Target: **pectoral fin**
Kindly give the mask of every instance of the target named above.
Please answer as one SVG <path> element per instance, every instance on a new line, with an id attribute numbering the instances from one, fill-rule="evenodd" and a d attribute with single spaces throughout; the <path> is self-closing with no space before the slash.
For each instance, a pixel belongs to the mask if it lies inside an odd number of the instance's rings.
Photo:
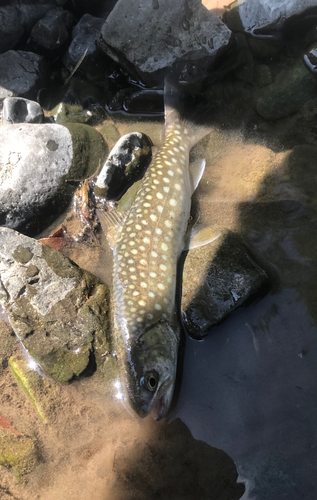
<path id="1" fill-rule="evenodd" d="M 221 227 L 214 225 L 216 226 L 209 226 L 205 227 L 199 226 L 195 226 L 192 228 L 187 236 L 184 250 L 191 250 L 195 248 L 201 247 L 210 243 L 216 240 L 222 233 Z"/>
<path id="2" fill-rule="evenodd" d="M 192 193 L 195 191 L 201 179 L 205 169 L 206 163 L 205 159 L 198 159 L 190 164 L 189 167 L 190 177 L 191 181 Z"/>
<path id="3" fill-rule="evenodd" d="M 126 218 L 127 212 L 114 209 L 114 210 L 108 212 L 104 212 L 100 210 L 96 211 L 99 220 L 103 230 L 107 238 L 109 245 L 112 250 L 115 246 L 117 240 L 121 231 L 122 226 Z"/>

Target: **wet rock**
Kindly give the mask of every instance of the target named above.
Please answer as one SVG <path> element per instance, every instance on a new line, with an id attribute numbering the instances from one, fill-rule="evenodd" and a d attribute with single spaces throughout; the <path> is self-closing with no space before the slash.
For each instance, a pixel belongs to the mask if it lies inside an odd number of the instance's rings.
<path id="1" fill-rule="evenodd" d="M 103 82 L 105 78 L 105 70 L 107 62 L 107 58 L 102 54 L 101 50 L 97 47 L 96 42 L 100 35 L 100 31 L 103 24 L 103 19 L 91 16 L 90 14 L 85 14 L 78 23 L 73 30 L 73 39 L 65 55 L 63 60 L 66 67 L 71 72 L 82 57 L 84 57 L 78 71 L 82 72 L 90 79 Z"/>
<path id="2" fill-rule="evenodd" d="M 45 422 L 51 421 L 54 411 L 54 401 L 57 390 L 57 385 L 51 382 L 41 373 L 39 368 L 36 363 L 25 350 L 25 357 L 19 356 L 12 356 L 9 360 L 9 364 L 12 372 L 19 385 L 30 401 L 34 406 L 41 419 Z"/>
<path id="3" fill-rule="evenodd" d="M 3 100 L 3 124 L 30 123 L 42 123 L 44 119 L 43 111 L 41 107 L 37 102 L 17 97 L 9 97 Z"/>
<path id="4" fill-rule="evenodd" d="M 287 2 L 283 0 L 246 0 L 242 2 L 233 2 L 231 7 L 224 16 L 224 22 L 233 30 L 245 31 L 254 35 L 263 36 L 274 38 L 274 33 L 280 31 L 283 27 L 286 21 L 293 16 L 297 16 L 304 13 L 308 9 L 316 7 L 316 0 L 288 0 Z"/>
<path id="5" fill-rule="evenodd" d="M 69 104 L 62 102 L 54 108 L 49 114 L 54 118 L 55 122 L 59 124 L 72 123 L 81 123 L 89 125 L 93 125 L 101 121 L 105 118 L 105 113 L 101 106 L 95 107 L 91 109 L 85 109 L 79 104 Z"/>
<path id="6" fill-rule="evenodd" d="M 77 180 L 93 174 L 105 157 L 105 146 L 102 136 L 90 126 L 69 124 L 68 128 L 60 125 L 44 124 L 40 125 L 26 124 L 19 125 L 8 125 L 0 128 L 0 149 L 1 153 L 0 162 L 0 224 L 11 228 L 20 229 L 29 234 L 35 234 L 57 217 L 67 206 L 75 189 L 75 185 L 70 185 L 66 180 Z"/>
<path id="7" fill-rule="evenodd" d="M 68 40 L 70 36 L 70 30 L 73 24 L 73 14 L 70 12 L 62 8 L 56 8 L 50 10 L 35 24 L 30 35 L 30 39 L 38 46 L 50 51 L 53 51 L 62 48 Z"/>
<path id="8" fill-rule="evenodd" d="M 99 356 L 106 351 L 110 351 L 108 332 L 108 312 L 109 292 L 107 287 L 99 282 L 99 280 L 87 272 L 82 270 L 59 252 L 35 240 L 7 228 L 0 228 L 0 302 L 8 314 L 12 327 L 26 350 L 40 366 L 44 373 L 62 383 L 66 383 L 74 377 L 90 370 L 94 370 L 96 360 L 94 356 Z M 30 278 L 28 270 L 31 266 L 37 268 L 38 273 Z"/>
<path id="9" fill-rule="evenodd" d="M 202 78 L 208 70 L 216 55 L 228 46 L 231 36 L 230 30 L 211 12 L 198 2 L 177 0 L 161 0 L 153 2 L 133 0 L 128 3 L 124 0 L 119 0 L 105 22 L 102 28 L 100 45 L 107 54 L 122 65 L 128 72 L 150 86 L 161 84 L 167 71 L 173 71 L 173 76 L 177 75 L 181 81 L 193 81 Z"/>
<path id="10" fill-rule="evenodd" d="M 0 54 L 14 48 L 21 39 L 23 35 L 28 35 L 35 23 L 45 15 L 45 13 L 57 5 L 62 5 L 65 1 L 51 0 L 47 1 L 35 0 L 29 2 L 18 0 L 7 2 L 2 2 L 0 9 Z"/>
<path id="11" fill-rule="evenodd" d="M 210 332 L 211 328 L 222 321 L 239 306 L 247 304 L 256 296 L 268 290 L 268 277 L 266 273 L 254 260 L 247 248 L 238 236 L 229 231 L 219 230 L 219 237 L 212 243 L 189 251 L 186 257 L 183 273 L 182 301 L 183 321 L 190 336 L 197 339 L 201 339 Z"/>
<path id="12" fill-rule="evenodd" d="M 107 199 L 117 200 L 134 182 L 142 177 L 152 158 L 151 141 L 145 134 L 135 132 L 124 136 L 120 139 L 112 150 L 96 181 L 95 188 L 95 195 L 98 197 L 107 197 Z"/>
<path id="13" fill-rule="evenodd" d="M 45 86 L 48 76 L 46 64 L 42 56 L 40 56 L 31 52 L 17 51 L 11 50 L 0 55 L 0 102 L 2 105 L 3 98 L 8 97 L 19 96 L 31 99 L 36 99 L 39 89 Z"/>
<path id="14" fill-rule="evenodd" d="M 10 357 L 13 353 L 13 351 L 17 344 L 17 339 L 11 327 L 7 321 L 1 319 L 1 313 L 0 315 L 0 377 L 3 372 L 8 366 L 8 362 Z M 0 310 L 1 312 L 1 305 Z"/>
<path id="15" fill-rule="evenodd" d="M 299 110 L 304 104 L 315 96 L 316 92 L 316 79 L 300 60 L 290 69 L 281 71 L 274 82 L 265 88 L 257 100 L 256 105 L 256 110 L 263 118 L 275 120 L 289 115 Z"/>
<path id="16" fill-rule="evenodd" d="M 18 481 L 20 481 L 25 474 L 27 474 L 33 470 L 39 461 L 39 456 L 34 441 L 30 437 L 21 435 L 19 432 L 17 436 L 8 429 L 3 429 L 0 425 L 0 465 L 13 470 Z"/>
<path id="17" fill-rule="evenodd" d="M 117 142 L 120 138 L 120 134 L 118 130 L 114 124 L 111 120 L 105 120 L 102 125 L 98 129 L 98 130 L 103 136 L 108 144 L 113 144 Z"/>

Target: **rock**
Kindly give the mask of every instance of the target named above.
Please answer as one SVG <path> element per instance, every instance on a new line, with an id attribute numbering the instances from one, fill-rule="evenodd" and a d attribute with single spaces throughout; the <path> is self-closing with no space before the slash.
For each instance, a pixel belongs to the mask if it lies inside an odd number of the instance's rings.
<path id="1" fill-rule="evenodd" d="M 299 110 L 304 104 L 315 96 L 316 92 L 316 79 L 300 60 L 290 69 L 284 70 L 279 73 L 275 81 L 270 85 L 265 88 L 256 101 L 256 110 L 263 118 L 275 120 L 289 115 Z"/>
<path id="2" fill-rule="evenodd" d="M 0 54 L 14 48 L 21 39 L 23 35 L 28 35 L 35 23 L 45 15 L 45 13 L 57 5 L 61 5 L 65 2 L 63 1 L 48 0 L 50 1 L 33 0 L 29 2 L 18 0 L 12 0 L 6 4 L 8 5 L 0 5 Z"/>
<path id="3" fill-rule="evenodd" d="M 101 106 L 91 109 L 85 109 L 79 104 L 69 104 L 62 102 L 54 108 L 49 114 L 54 118 L 55 122 L 59 124 L 72 123 L 81 123 L 89 125 L 93 125 L 99 123 L 97 122 L 103 121 L 105 117 L 105 113 Z"/>
<path id="4" fill-rule="evenodd" d="M 66 383 L 86 370 L 93 370 L 96 362 L 95 355 L 99 356 L 106 351 L 110 351 L 108 325 L 108 313 L 109 293 L 108 288 L 92 275 L 82 270 L 59 252 L 38 241 L 6 228 L 0 228 L 0 302 L 8 314 L 12 327 L 27 351 L 40 366 L 45 374 L 62 383 Z"/>
<path id="5" fill-rule="evenodd" d="M 64 210 L 69 202 L 76 186 L 70 184 L 65 180 L 77 180 L 93 174 L 105 157 L 105 146 L 102 136 L 90 126 L 70 124 L 68 128 L 60 125 L 44 124 L 40 125 L 26 124 L 19 125 L 8 125 L 0 128 L 0 224 L 11 228 L 20 229 L 29 234 L 35 234 L 52 221 Z"/>
<path id="6" fill-rule="evenodd" d="M 3 99 L 6 97 L 20 96 L 32 99 L 36 99 L 39 89 L 45 86 L 48 76 L 46 64 L 42 56 L 40 56 L 31 52 L 17 51 L 10 50 L 10 51 L 0 55 L 0 103 L 2 104 Z"/>
<path id="7" fill-rule="evenodd" d="M 119 199 L 126 190 L 137 180 L 141 179 L 152 158 L 151 141 L 145 134 L 136 132 L 130 134 L 124 135 L 117 143 L 111 151 L 109 156 L 98 177 L 95 186 L 95 195 L 98 197 L 105 197 L 108 199 L 115 200 Z"/>
<path id="8" fill-rule="evenodd" d="M 247 0 L 243 1 L 239 0 L 232 3 L 232 7 L 228 10 L 224 16 L 224 22 L 233 30 L 243 30 L 254 35 L 273 37 L 272 33 L 280 31 L 283 27 L 286 21 L 293 16 L 297 16 L 304 13 L 308 9 L 316 7 L 316 0 L 310 0 Z"/>
<path id="9" fill-rule="evenodd" d="M 174 77 L 187 82 L 203 78 L 217 54 L 228 46 L 231 36 L 231 32 L 217 17 L 198 2 L 193 0 L 184 1 L 180 0 L 162 0 L 150 2 L 143 0 L 132 0 L 128 3 L 124 0 L 119 0 L 102 26 L 100 46 L 108 55 L 118 62 L 133 76 L 149 86 L 161 85 L 166 72 L 172 72 Z"/>
<path id="10" fill-rule="evenodd" d="M 81 78 L 74 76 L 67 85 L 63 85 L 54 96 L 54 102 L 51 101 L 51 92 L 49 100 L 44 101 L 45 109 L 50 109 L 49 116 L 52 116 L 56 122 L 60 124 L 69 122 L 78 123 L 95 124 L 105 118 L 106 114 L 104 109 L 105 103 L 105 94 L 104 90 Z"/>
<path id="11" fill-rule="evenodd" d="M 13 353 L 14 348 L 16 347 L 18 342 L 16 337 L 11 327 L 7 321 L 1 319 L 1 314 L 0 317 L 0 377 L 3 372 L 8 366 L 8 362 Z M 1 305 L 0 308 L 1 311 Z"/>
<path id="12" fill-rule="evenodd" d="M 70 72 L 71 72 L 82 57 L 84 57 L 78 70 L 83 73 L 90 79 L 103 81 L 105 80 L 105 71 L 107 62 L 107 58 L 102 54 L 101 50 L 97 47 L 96 42 L 100 35 L 100 31 L 103 24 L 103 19 L 91 16 L 90 14 L 85 14 L 80 20 L 73 30 L 73 39 L 63 59 L 65 65 Z"/>
<path id="13" fill-rule="evenodd" d="M 39 46 L 47 50 L 52 51 L 62 48 L 66 43 L 70 37 L 70 30 L 73 24 L 74 17 L 72 13 L 62 8 L 56 8 L 50 10 L 36 23 L 31 32 L 30 36 L 31 40 Z"/>
<path id="14" fill-rule="evenodd" d="M 148 89 L 142 89 L 134 92 L 132 89 L 122 89 L 116 95 L 112 97 L 108 104 L 109 111 L 122 111 L 126 114 L 134 114 L 145 117 L 148 116 L 152 117 L 155 116 L 164 116 L 164 90 Z M 122 91 L 126 90 L 126 92 Z"/>
<path id="15" fill-rule="evenodd" d="M 221 322 L 238 307 L 247 304 L 257 295 L 268 289 L 268 277 L 266 273 L 254 260 L 247 248 L 238 236 L 231 232 L 222 230 L 218 238 L 210 244 L 189 251 L 186 257 L 183 272 L 183 282 L 181 307 L 183 312 L 183 321 L 190 336 L 199 340 L 209 333 L 212 327 Z"/>
<path id="16" fill-rule="evenodd" d="M 13 434 L 9 429 L 3 429 L 0 425 L 0 465 L 4 466 L 11 469 L 12 468 L 18 481 L 20 481 L 24 475 L 32 471 L 39 461 L 39 455 L 34 442 L 30 437 L 21 435 L 20 433 L 17 435 Z"/>
<path id="17" fill-rule="evenodd" d="M 35 362 L 25 350 L 26 357 L 18 356 L 12 356 L 9 360 L 9 364 L 13 374 L 18 384 L 26 395 L 35 408 L 40 417 L 45 423 L 52 419 L 53 411 L 57 388 L 56 384 L 52 384 L 42 373 L 38 373 L 37 370 L 40 371 Z"/>
<path id="18" fill-rule="evenodd" d="M 30 123 L 42 123 L 44 119 L 43 111 L 41 107 L 37 102 L 18 97 L 7 97 L 3 102 L 3 124 Z"/>

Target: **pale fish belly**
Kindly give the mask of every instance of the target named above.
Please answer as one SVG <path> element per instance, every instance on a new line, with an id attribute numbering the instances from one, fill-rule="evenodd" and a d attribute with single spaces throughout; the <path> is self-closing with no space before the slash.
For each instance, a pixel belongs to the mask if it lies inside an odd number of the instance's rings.
<path id="1" fill-rule="evenodd" d="M 189 159 L 189 147 L 177 128 L 168 130 L 164 144 L 147 170 L 129 213 L 125 221 L 114 251 L 113 302 L 114 319 L 113 328 L 117 351 L 129 350 L 129 346 L 137 337 L 143 331 L 162 318 L 173 323 L 175 308 L 175 298 L 177 262 L 184 245 L 184 239 L 189 217 L 191 198 L 188 163 Z"/>

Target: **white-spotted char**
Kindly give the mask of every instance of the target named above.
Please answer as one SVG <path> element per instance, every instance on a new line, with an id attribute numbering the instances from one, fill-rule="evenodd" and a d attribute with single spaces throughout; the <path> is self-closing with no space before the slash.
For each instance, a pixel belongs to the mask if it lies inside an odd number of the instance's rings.
<path id="1" fill-rule="evenodd" d="M 117 222 L 121 218 L 121 230 L 116 223 L 117 236 L 113 245 L 113 256 L 114 260 L 112 304 L 112 333 L 118 359 L 121 383 L 124 394 L 130 405 L 141 416 L 147 416 L 154 408 L 156 419 L 162 418 L 168 410 L 172 399 L 175 381 L 179 340 L 179 327 L 177 323 L 175 309 L 176 277 L 178 259 L 184 248 L 184 240 L 190 214 L 191 196 L 198 182 L 191 176 L 189 168 L 189 153 L 192 146 L 207 133 L 206 129 L 195 127 L 181 121 L 176 111 L 167 109 L 167 125 L 165 141 L 153 160 L 144 176 L 128 213 L 123 217 L 117 213 L 114 217 Z M 103 226 L 107 232 L 106 224 L 100 216 Z M 201 163 L 200 176 L 204 165 Z"/>

